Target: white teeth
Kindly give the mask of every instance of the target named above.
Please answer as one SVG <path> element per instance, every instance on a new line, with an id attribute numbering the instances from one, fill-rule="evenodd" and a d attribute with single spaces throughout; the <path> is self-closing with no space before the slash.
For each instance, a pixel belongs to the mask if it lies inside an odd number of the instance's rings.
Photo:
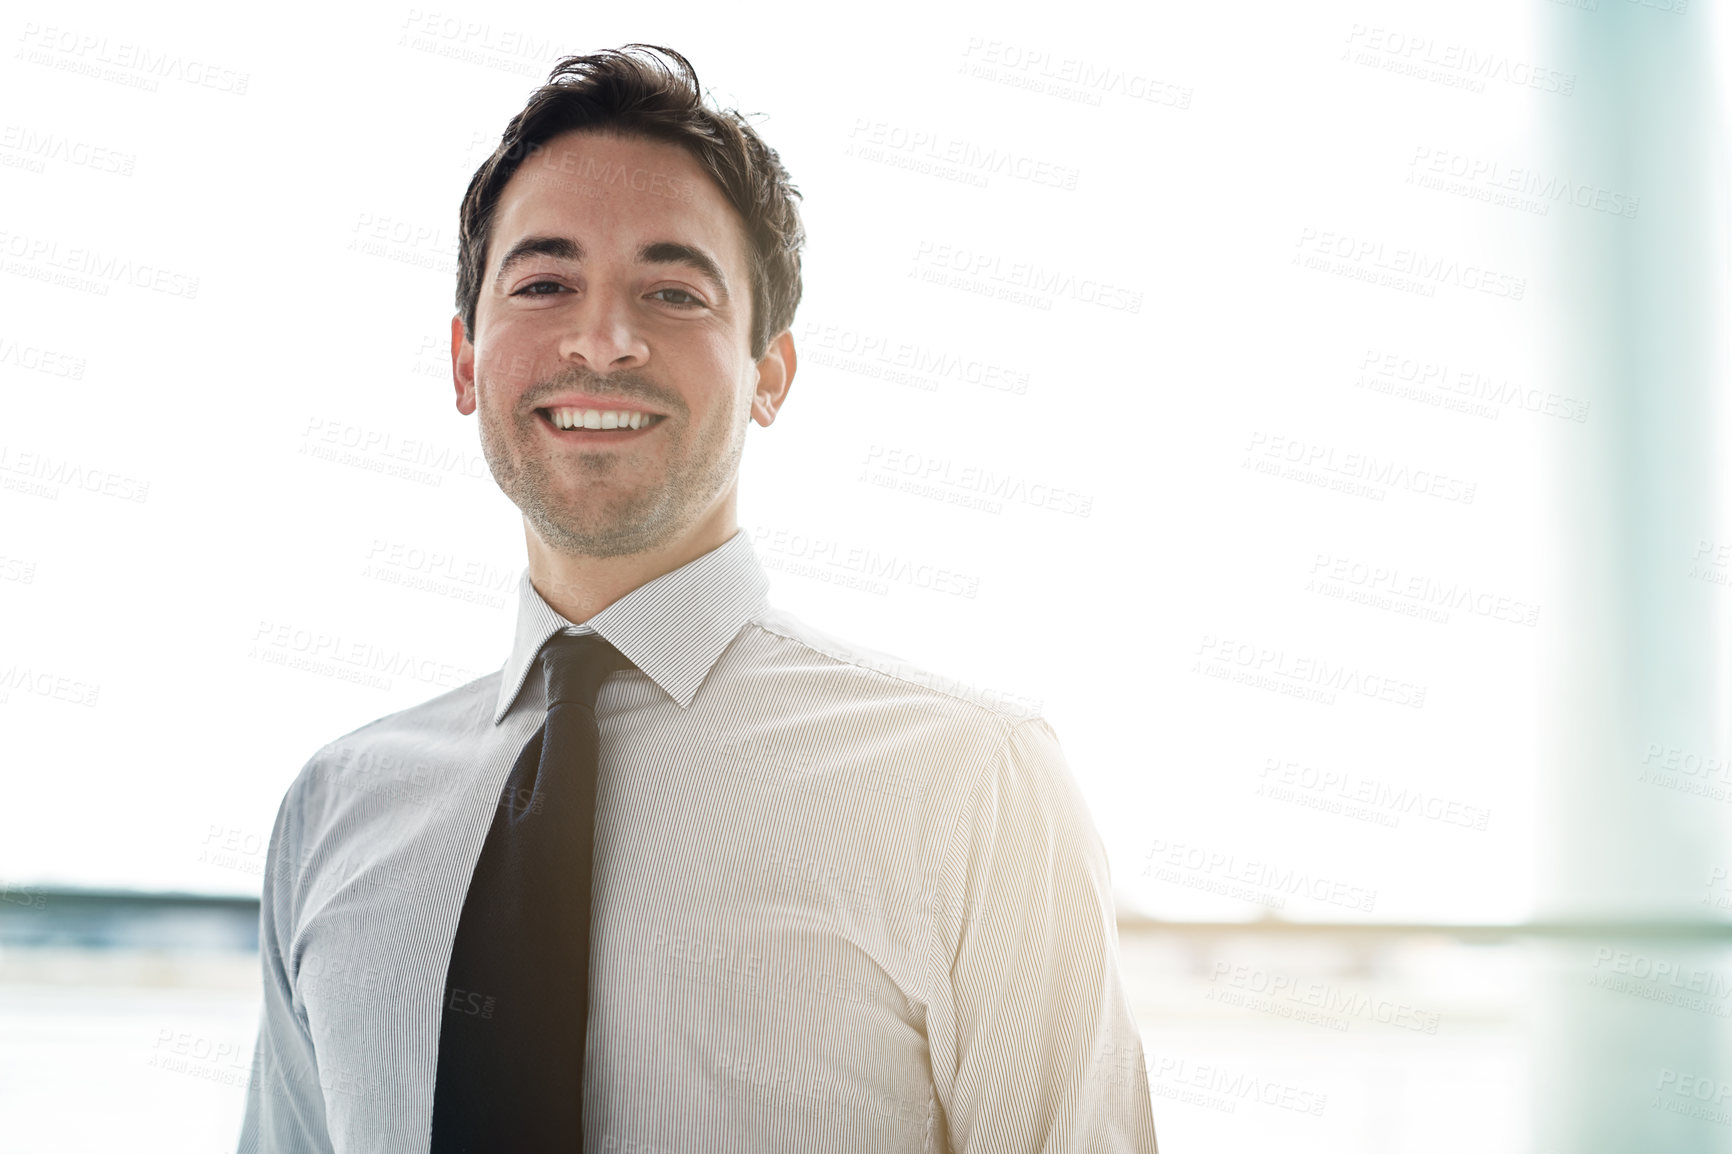
<path id="1" fill-rule="evenodd" d="M 564 429 L 582 428 L 591 429 L 639 429 L 653 422 L 653 416 L 639 411 L 607 411 L 571 408 L 547 409 L 552 422 L 558 427 Z"/>

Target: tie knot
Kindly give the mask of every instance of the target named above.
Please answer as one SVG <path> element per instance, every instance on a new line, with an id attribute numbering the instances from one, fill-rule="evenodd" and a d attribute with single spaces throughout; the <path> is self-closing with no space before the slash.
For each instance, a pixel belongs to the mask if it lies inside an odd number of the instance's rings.
<path id="1" fill-rule="evenodd" d="M 555 705 L 577 703 L 593 710 L 603 681 L 610 673 L 633 667 L 631 662 L 598 633 L 575 635 L 561 633 L 550 638 L 543 650 L 547 705 L 551 710 Z"/>

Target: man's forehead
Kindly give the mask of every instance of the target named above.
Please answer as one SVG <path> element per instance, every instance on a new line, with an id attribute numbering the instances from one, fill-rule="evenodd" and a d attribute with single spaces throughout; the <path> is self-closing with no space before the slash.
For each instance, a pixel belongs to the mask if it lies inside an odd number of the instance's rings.
<path id="1" fill-rule="evenodd" d="M 565 133 L 534 149 L 514 174 L 501 195 L 495 241 L 505 241 L 504 246 L 492 246 L 496 259 L 517 237 L 534 234 L 562 235 L 573 229 L 602 228 L 609 232 L 632 222 L 711 243 L 721 260 L 744 259 L 743 223 L 716 183 L 684 148 L 670 142 L 592 130 Z M 572 236 L 591 250 L 609 238 L 599 231 L 589 236 Z"/>

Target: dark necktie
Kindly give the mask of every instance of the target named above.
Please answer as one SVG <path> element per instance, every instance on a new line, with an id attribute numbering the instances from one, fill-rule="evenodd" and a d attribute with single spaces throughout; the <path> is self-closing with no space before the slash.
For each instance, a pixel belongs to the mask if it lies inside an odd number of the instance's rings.
<path id="1" fill-rule="evenodd" d="M 599 634 L 561 635 L 552 636 L 542 650 L 549 708 L 544 723 L 527 741 L 511 771 L 471 878 L 454 939 L 444 998 L 432 1122 L 432 1154 L 503 1154 L 518 1151 L 583 1151 L 583 1071 L 587 1022 L 591 891 L 598 743 L 594 704 L 605 677 L 632 664 Z"/>

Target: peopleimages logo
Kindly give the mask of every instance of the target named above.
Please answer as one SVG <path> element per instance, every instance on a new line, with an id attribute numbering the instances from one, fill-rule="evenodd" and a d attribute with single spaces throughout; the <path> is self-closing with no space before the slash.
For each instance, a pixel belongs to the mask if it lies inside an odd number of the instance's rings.
<path id="1" fill-rule="evenodd" d="M 186 273 L 147 263 L 137 262 L 119 254 L 82 246 L 62 246 L 59 240 L 0 230 L 0 253 L 10 259 L 5 271 L 52 282 L 56 275 L 68 279 L 66 286 L 86 291 L 100 289 L 99 295 L 106 295 L 108 285 L 122 284 L 187 300 L 196 299 L 200 280 Z"/>
<path id="2" fill-rule="evenodd" d="M 754 527 L 753 545 L 762 552 L 766 567 L 826 579 L 822 574 L 834 572 L 865 582 L 874 592 L 884 592 L 892 582 L 934 592 L 941 592 L 972 599 L 978 594 L 979 577 L 934 564 L 833 539 L 767 526 Z"/>
<path id="3" fill-rule="evenodd" d="M 1477 483 L 1369 452 L 1345 449 L 1313 440 L 1254 429 L 1245 450 L 1247 455 L 1241 466 L 1266 475 L 1312 483 L 1356 495 L 1371 495 L 1380 501 L 1389 489 L 1399 489 L 1445 501 L 1472 504 L 1477 493 Z"/>
<path id="4" fill-rule="evenodd" d="M 1180 110 L 1188 109 L 1195 91 L 1190 87 L 1170 82 L 1145 71 L 1123 68 L 1084 58 L 1064 55 L 1001 40 L 970 37 L 962 55 L 961 71 L 970 76 L 1086 104 L 1099 106 L 1105 94 Z"/>
<path id="5" fill-rule="evenodd" d="M 57 26 L 46 26 L 27 21 L 18 39 L 22 45 L 17 58 L 56 69 L 116 82 L 146 91 L 158 91 L 160 80 L 173 80 L 237 96 L 246 94 L 251 74 L 189 58 L 177 52 L 155 49 L 149 46 Z"/>
<path id="6" fill-rule="evenodd" d="M 1422 295 L 1434 295 L 1437 285 L 1455 287 L 1513 301 L 1523 301 L 1527 285 L 1526 278 L 1467 261 L 1432 255 L 1410 247 L 1388 245 L 1381 240 L 1307 226 L 1302 228 L 1291 263 L 1398 288 L 1422 290 Z"/>
<path id="7" fill-rule="evenodd" d="M 1426 574 L 1408 572 L 1395 565 L 1375 564 L 1319 552 L 1311 567 L 1306 590 L 1357 600 L 1382 608 L 1395 608 L 1415 616 L 1435 615 L 1435 619 L 1447 622 L 1449 611 L 1461 610 L 1482 618 L 1532 627 L 1538 623 L 1539 605 L 1455 580 L 1445 581 Z"/>
<path id="8" fill-rule="evenodd" d="M 1438 1012 L 1318 981 L 1223 961 L 1215 963 L 1208 1000 L 1302 1021 L 1333 1030 L 1347 1031 L 1355 1018 L 1428 1035 L 1436 1035 L 1442 1018 Z"/>
<path id="9" fill-rule="evenodd" d="M 1261 688 L 1278 689 L 1332 704 L 1334 692 L 1345 692 L 1399 706 L 1423 708 L 1428 687 L 1363 669 L 1355 665 L 1311 655 L 1290 655 L 1287 650 L 1205 633 L 1196 651 L 1192 671 Z"/>
<path id="10" fill-rule="evenodd" d="M 1518 410 L 1582 424 L 1588 419 L 1590 401 L 1521 385 L 1504 376 L 1473 368 L 1458 368 L 1438 359 L 1411 356 L 1369 347 L 1363 357 L 1355 385 L 1377 392 L 1413 398 L 1474 415 L 1496 419 L 1501 412 Z"/>
<path id="11" fill-rule="evenodd" d="M 861 480 L 886 478 L 892 487 L 900 479 L 954 494 L 980 498 L 992 506 L 991 511 L 998 512 L 997 502 L 1008 502 L 1046 511 L 1088 517 L 1092 509 L 1093 495 L 1076 492 L 1064 487 L 1007 472 L 997 472 L 987 467 L 946 457 L 874 442 L 867 448 Z"/>
<path id="12" fill-rule="evenodd" d="M 1195 1088 L 1226 1099 L 1231 1103 L 1251 1102 L 1313 1116 L 1322 1116 L 1328 1095 L 1214 1063 L 1199 1063 L 1186 1057 L 1156 1056 L 1149 1059 L 1146 1072 L 1150 1080 Z M 1154 1092 L 1160 1093 L 1159 1087 L 1153 1087 Z"/>
<path id="13" fill-rule="evenodd" d="M 1027 371 L 888 336 L 810 320 L 801 328 L 802 356 L 818 363 L 932 392 L 937 389 L 941 379 L 966 383 L 1020 396 L 1027 393 L 1031 374 Z"/>
<path id="14" fill-rule="evenodd" d="M 988 147 L 932 129 L 911 128 L 885 121 L 857 117 L 849 134 L 848 155 L 888 164 L 901 157 L 915 163 L 917 171 L 927 171 L 932 165 L 952 166 L 981 186 L 987 185 L 987 178 L 996 175 L 1068 191 L 1075 189 L 1081 173 L 1078 169 L 1002 147 Z"/>
<path id="15" fill-rule="evenodd" d="M 1552 203 L 1567 203 L 1579 208 L 1631 219 L 1638 215 L 1640 198 L 1592 184 L 1543 173 L 1527 165 L 1511 165 L 1499 160 L 1477 157 L 1420 144 L 1409 162 L 1410 169 L 1405 182 L 1446 191 L 1459 191 L 1443 181 L 1447 178 L 1459 182 L 1462 190 L 1507 207 L 1517 207 L 1546 216 Z"/>
<path id="16" fill-rule="evenodd" d="M 1052 298 L 1066 298 L 1109 310 L 1140 313 L 1144 294 L 1060 269 L 1044 267 L 1029 261 L 1007 261 L 997 254 L 924 239 L 918 242 L 913 260 L 925 281 L 966 288 L 973 285 L 985 295 L 994 295 L 1020 304 L 1039 299 L 1048 309 Z"/>
<path id="17" fill-rule="evenodd" d="M 1343 58 L 1359 64 L 1482 93 L 1488 80 L 1565 96 L 1573 94 L 1577 75 L 1534 64 L 1503 53 L 1380 26 L 1353 23 L 1347 35 Z"/>
<path id="18" fill-rule="evenodd" d="M 1146 857 L 1148 862 L 1143 875 L 1167 881 L 1176 881 L 1175 871 L 1194 876 L 1218 879 L 1222 884 L 1238 883 L 1271 893 L 1305 897 L 1315 901 L 1372 913 L 1378 891 L 1258 859 L 1243 859 L 1235 854 L 1191 844 L 1154 839 Z M 1214 887 L 1194 887 L 1223 891 Z"/>
<path id="19" fill-rule="evenodd" d="M 1405 784 L 1399 786 L 1346 771 L 1320 768 L 1291 760 L 1268 756 L 1259 775 L 1257 794 L 1301 805 L 1313 800 L 1311 807 L 1358 817 L 1356 806 L 1371 821 L 1392 827 L 1399 824 L 1401 816 L 1414 816 L 1475 831 L 1486 830 L 1491 812 L 1485 807 L 1471 805 Z"/>

